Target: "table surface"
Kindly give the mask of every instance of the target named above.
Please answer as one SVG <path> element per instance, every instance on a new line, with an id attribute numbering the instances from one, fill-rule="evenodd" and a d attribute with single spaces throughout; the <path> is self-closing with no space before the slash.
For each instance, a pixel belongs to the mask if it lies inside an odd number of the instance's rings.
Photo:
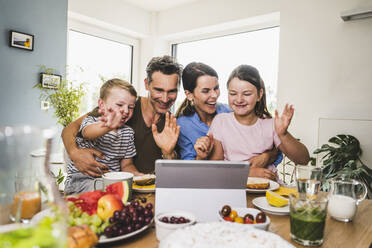
<path id="1" fill-rule="evenodd" d="M 364 200 L 358 207 L 357 213 L 353 221 L 349 223 L 345 223 L 337 221 L 327 216 L 323 245 L 320 247 L 364 247 L 368 248 L 372 243 L 372 226 L 370 222 L 372 221 L 372 200 Z M 144 247 L 149 248 L 154 248 L 158 247 L 159 242 L 157 241 L 155 233 L 155 227 L 153 226 L 147 230 L 135 236 L 115 243 L 111 243 L 104 245 L 99 245 L 99 247 L 106 247 L 119 248 L 123 247 L 130 248 L 140 248 Z M 277 234 L 297 247 L 304 247 L 291 240 L 290 235 L 290 231 L 289 216 L 279 216 L 270 214 L 266 214 L 270 217 L 271 221 L 268 231 L 272 232 Z M 253 199 L 263 195 L 255 194 L 251 194 L 247 193 L 247 207 L 254 207 L 252 203 Z M 148 200 L 154 204 L 154 194 L 142 194 L 148 198 Z"/>
<path id="2" fill-rule="evenodd" d="M 372 224 L 370 223 L 372 220 L 372 200 L 364 200 L 358 207 L 357 213 L 353 221 L 349 223 L 345 223 L 334 220 L 328 216 L 326 222 L 324 238 L 324 244 L 320 247 L 361 247 L 365 248 L 372 247 Z M 119 248 L 123 247 L 128 248 L 157 248 L 159 243 L 156 238 L 154 225 L 143 232 L 127 239 L 106 244 L 101 244 L 97 247 L 106 247 Z M 272 232 L 277 234 L 297 247 L 304 247 L 291 240 L 290 235 L 290 231 L 289 216 L 279 216 L 270 214 L 266 214 L 270 217 L 271 221 L 268 231 Z M 1 213 L 0 223 L 3 224 L 9 223 L 9 206 L 5 207 L 3 204 L 0 208 Z M 252 200 L 256 197 L 263 196 L 258 194 L 251 194 L 247 193 L 247 207 L 253 207 Z M 137 194 L 142 197 L 145 196 L 148 200 L 154 204 L 155 199 L 154 194 Z"/>

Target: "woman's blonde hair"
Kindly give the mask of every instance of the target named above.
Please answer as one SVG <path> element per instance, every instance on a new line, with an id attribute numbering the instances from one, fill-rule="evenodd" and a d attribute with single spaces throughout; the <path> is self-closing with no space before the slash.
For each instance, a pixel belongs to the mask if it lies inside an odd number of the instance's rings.
<path id="1" fill-rule="evenodd" d="M 137 93 L 134 87 L 128 82 L 127 81 L 116 78 L 106 81 L 101 87 L 100 90 L 100 98 L 104 100 L 106 99 L 109 94 L 111 89 L 117 87 L 128 91 L 132 96 L 137 97 Z"/>

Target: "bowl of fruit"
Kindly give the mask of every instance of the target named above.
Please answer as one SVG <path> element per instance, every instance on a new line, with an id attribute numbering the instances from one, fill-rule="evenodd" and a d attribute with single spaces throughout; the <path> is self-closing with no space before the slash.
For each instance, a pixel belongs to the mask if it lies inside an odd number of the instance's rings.
<path id="1" fill-rule="evenodd" d="M 159 241 L 160 241 L 164 238 L 169 234 L 175 230 L 181 228 L 195 224 L 196 220 L 196 217 L 192 214 L 188 212 L 180 211 L 172 211 L 174 212 L 169 212 L 157 214 L 155 218 L 156 232 L 156 236 Z"/>
<path id="2" fill-rule="evenodd" d="M 256 228 L 264 230 L 267 230 L 271 219 L 262 212 L 256 209 L 252 208 L 245 208 L 233 207 L 233 208 L 228 205 L 224 205 L 226 206 L 223 206 L 219 213 L 219 216 L 221 221 L 225 221 L 244 224 L 249 224 Z"/>

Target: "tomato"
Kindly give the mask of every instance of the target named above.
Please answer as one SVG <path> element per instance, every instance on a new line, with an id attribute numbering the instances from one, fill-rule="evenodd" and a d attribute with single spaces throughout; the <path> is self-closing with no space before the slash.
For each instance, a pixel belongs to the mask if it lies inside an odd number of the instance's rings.
<path id="1" fill-rule="evenodd" d="M 234 222 L 238 223 L 242 223 L 243 225 L 244 222 L 242 217 L 236 217 L 234 220 Z"/>
<path id="2" fill-rule="evenodd" d="M 246 219 L 244 219 L 244 224 L 252 224 L 255 222 L 248 218 Z"/>
<path id="3" fill-rule="evenodd" d="M 222 218 L 226 221 L 233 222 L 233 220 L 228 216 L 226 216 Z"/>
<path id="4" fill-rule="evenodd" d="M 238 216 L 236 211 L 234 210 L 232 210 L 229 215 L 229 217 L 233 220 Z"/>
<path id="5" fill-rule="evenodd" d="M 244 219 L 244 222 L 248 222 L 248 220 L 252 221 L 252 224 L 254 220 L 254 216 L 251 214 L 246 214 L 243 219 Z"/>

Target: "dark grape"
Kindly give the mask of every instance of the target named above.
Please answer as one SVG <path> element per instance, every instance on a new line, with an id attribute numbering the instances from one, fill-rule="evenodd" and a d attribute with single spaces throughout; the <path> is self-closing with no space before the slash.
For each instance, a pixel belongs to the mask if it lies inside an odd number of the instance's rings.
<path id="1" fill-rule="evenodd" d="M 138 223 L 143 223 L 144 221 L 144 216 L 142 215 L 140 216 L 138 216 Z"/>
<path id="2" fill-rule="evenodd" d="M 185 223 L 186 219 L 184 217 L 180 217 L 179 219 L 179 223 Z"/>
<path id="3" fill-rule="evenodd" d="M 136 223 L 134 227 L 134 230 L 137 230 L 141 228 L 141 224 L 140 223 Z"/>
<path id="4" fill-rule="evenodd" d="M 124 222 L 125 225 L 129 225 L 131 221 L 131 217 L 127 216 L 126 215 Z"/>
<path id="5" fill-rule="evenodd" d="M 119 227 L 115 224 L 116 225 L 112 226 L 112 233 L 111 231 L 112 236 L 117 236 L 119 229 Z"/>
<path id="6" fill-rule="evenodd" d="M 120 213 L 120 217 L 126 217 L 127 215 L 127 213 L 122 211 Z"/>
<path id="7" fill-rule="evenodd" d="M 124 235 L 125 233 L 124 229 L 122 228 L 120 228 L 118 232 L 118 236 Z"/>
<path id="8" fill-rule="evenodd" d="M 138 221 L 138 217 L 137 216 L 133 216 L 131 220 L 132 223 L 137 223 Z"/>
<path id="9" fill-rule="evenodd" d="M 151 215 L 151 210 L 145 209 L 143 213 L 145 217 L 147 217 Z"/>
<path id="10" fill-rule="evenodd" d="M 126 234 L 127 233 L 129 233 L 133 231 L 133 230 L 132 226 L 129 225 L 125 227 Z"/>
<path id="11" fill-rule="evenodd" d="M 141 198 L 141 202 L 144 203 L 148 202 L 147 201 L 147 198 L 143 197 L 145 198 Z"/>
<path id="12" fill-rule="evenodd" d="M 113 217 L 115 221 L 118 221 L 120 217 L 120 211 L 118 210 L 117 209 L 114 213 Z"/>
<path id="13" fill-rule="evenodd" d="M 145 217 L 144 222 L 147 226 L 151 221 L 153 219 L 150 217 Z"/>
<path id="14" fill-rule="evenodd" d="M 254 216 L 251 214 L 246 214 L 243 218 L 244 223 L 249 221 L 250 220 L 251 220 L 253 224 L 254 219 Z"/>
<path id="15" fill-rule="evenodd" d="M 256 217 L 256 223 L 265 223 L 266 221 L 266 215 L 263 213 L 261 212 L 257 214 Z"/>
<path id="16" fill-rule="evenodd" d="M 127 213 L 129 212 L 129 207 L 128 206 L 124 206 L 122 210 L 122 212 Z"/>
<path id="17" fill-rule="evenodd" d="M 107 237 L 111 237 L 112 232 L 112 228 L 113 227 L 109 226 L 104 229 L 104 233 Z"/>
<path id="18" fill-rule="evenodd" d="M 229 215 L 231 212 L 231 207 L 229 205 L 225 205 L 225 207 L 224 205 L 221 211 L 221 213 L 225 218 L 225 216 L 229 216 Z"/>
<path id="19" fill-rule="evenodd" d="M 136 208 L 137 207 L 140 205 L 138 201 L 136 200 L 135 200 L 132 206 Z"/>
<path id="20" fill-rule="evenodd" d="M 110 223 L 114 223 L 115 222 L 114 217 L 110 217 L 109 220 Z"/>
<path id="21" fill-rule="evenodd" d="M 135 211 L 135 209 L 131 206 L 130 205 L 128 212 L 128 213 L 132 215 Z"/>
<path id="22" fill-rule="evenodd" d="M 138 206 L 136 210 L 138 214 L 139 213 L 143 213 L 144 209 L 144 207 L 142 206 Z"/>
<path id="23" fill-rule="evenodd" d="M 153 204 L 152 203 L 148 203 L 145 207 L 146 209 L 151 210 L 153 209 Z"/>
<path id="24" fill-rule="evenodd" d="M 126 218 L 126 216 L 120 216 L 118 221 L 121 223 L 124 223 Z"/>
<path id="25" fill-rule="evenodd" d="M 164 217 L 166 216 L 163 217 L 159 220 L 165 223 L 169 223 L 169 221 L 168 217 Z M 147 219 L 147 216 L 146 217 Z"/>
<path id="26" fill-rule="evenodd" d="M 175 222 L 177 218 L 173 216 L 169 218 L 171 219 L 170 220 L 171 222 Z"/>
<path id="27" fill-rule="evenodd" d="M 189 223 L 191 221 L 189 219 L 185 218 L 185 222 L 183 223 Z"/>

